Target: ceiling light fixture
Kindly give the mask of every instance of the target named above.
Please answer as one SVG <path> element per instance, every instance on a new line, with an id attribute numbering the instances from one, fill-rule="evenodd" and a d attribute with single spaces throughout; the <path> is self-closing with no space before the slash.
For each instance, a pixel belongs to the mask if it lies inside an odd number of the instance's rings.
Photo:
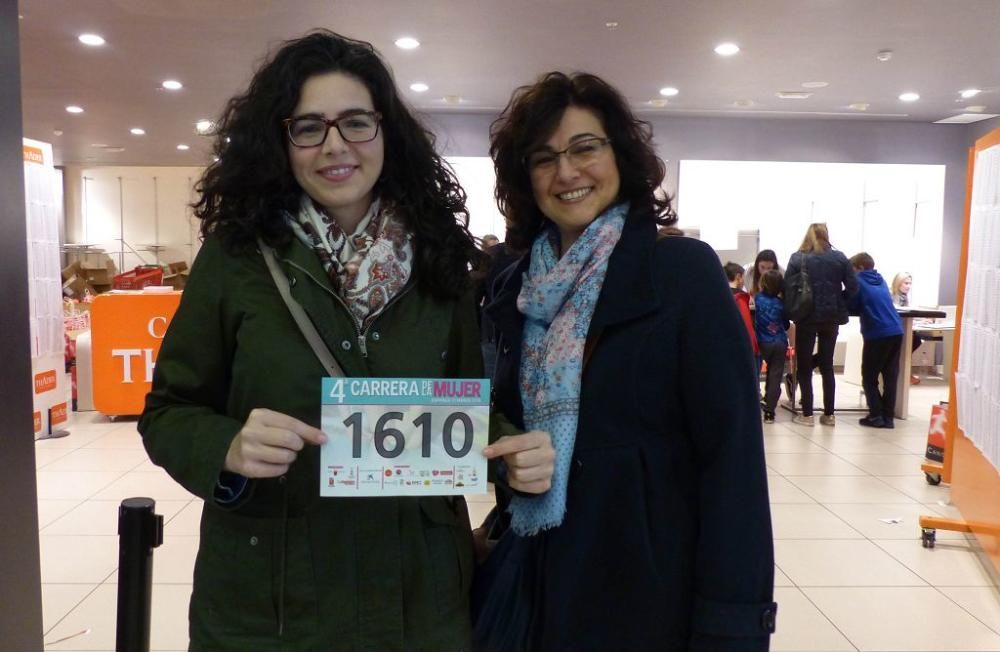
<path id="1" fill-rule="evenodd" d="M 63 135 L 64 132 L 62 130 L 56 129 L 57 130 L 53 130 L 53 135 L 58 137 Z"/>
<path id="2" fill-rule="evenodd" d="M 620 24 L 616 21 L 610 21 L 605 23 L 605 27 L 610 30 L 614 30 L 618 28 Z"/>
<path id="3" fill-rule="evenodd" d="M 164 89 L 171 90 L 179 90 L 183 88 L 183 84 L 176 80 L 164 80 L 161 85 Z"/>
<path id="4" fill-rule="evenodd" d="M 968 99 L 977 95 L 982 91 L 979 89 L 968 89 L 960 91 L 960 96 L 964 99 Z"/>
<path id="5" fill-rule="evenodd" d="M 675 96 L 679 94 L 679 90 L 674 87 L 664 87 L 659 90 L 660 95 L 666 97 L 671 97 Z"/>
<path id="6" fill-rule="evenodd" d="M 742 99 L 734 102 L 733 105 L 738 108 L 748 108 L 754 106 L 754 101 L 747 99 Z"/>
<path id="7" fill-rule="evenodd" d="M 410 85 L 410 89 L 415 92 L 420 93 L 426 92 L 430 88 L 427 84 L 420 82 L 416 82 Z"/>
<path id="8" fill-rule="evenodd" d="M 813 95 L 813 93 L 804 91 L 778 91 L 776 94 L 777 97 L 781 99 L 797 99 L 795 100 L 807 99 Z"/>
<path id="9" fill-rule="evenodd" d="M 401 37 L 395 41 L 395 45 L 401 49 L 408 50 L 416 49 L 420 46 L 420 42 L 416 39 L 412 37 Z"/>
<path id="10" fill-rule="evenodd" d="M 732 56 L 738 53 L 740 49 L 738 45 L 730 42 L 726 42 L 718 45 L 713 50 L 721 56 Z"/>
<path id="11" fill-rule="evenodd" d="M 904 92 L 898 96 L 899 100 L 906 102 L 914 102 L 920 99 L 920 95 L 915 92 Z"/>
<path id="12" fill-rule="evenodd" d="M 804 88 L 815 89 L 828 87 L 829 83 L 824 81 L 810 81 L 808 82 L 804 82 L 800 85 Z"/>
<path id="13" fill-rule="evenodd" d="M 145 133 L 146 133 L 144 129 L 137 127 L 135 127 L 130 129 L 130 133 L 137 136 L 145 135 Z"/>
<path id="14" fill-rule="evenodd" d="M 82 34 L 77 38 L 80 42 L 86 45 L 95 47 L 104 45 L 106 42 L 104 38 L 98 35 L 97 34 L 86 34 Z"/>
<path id="15" fill-rule="evenodd" d="M 64 108 L 66 111 L 73 114 L 79 114 L 84 112 L 84 109 L 82 107 L 71 105 Z"/>
<path id="16" fill-rule="evenodd" d="M 177 149 L 181 151 L 186 151 L 190 149 L 189 145 L 183 144 L 177 144 Z"/>
<path id="17" fill-rule="evenodd" d="M 980 113 L 986 111 L 986 105 L 975 105 L 973 106 L 967 106 L 964 110 L 968 112 Z"/>
<path id="18" fill-rule="evenodd" d="M 853 103 L 847 106 L 851 109 L 858 111 L 867 111 L 870 105 L 869 103 L 860 102 L 856 103 Z"/>
<path id="19" fill-rule="evenodd" d="M 881 50 L 876 53 L 876 57 L 877 61 L 882 62 L 887 62 L 893 58 L 894 52 L 891 50 L 885 49 L 887 50 Z"/>
<path id="20" fill-rule="evenodd" d="M 207 135 L 211 133 L 214 129 L 215 125 L 212 121 L 205 119 L 200 119 L 195 124 L 195 128 L 198 134 Z"/>
<path id="21" fill-rule="evenodd" d="M 670 103 L 668 100 L 661 98 L 656 98 L 649 101 L 648 104 L 654 107 L 661 108 L 666 106 Z"/>
<path id="22" fill-rule="evenodd" d="M 442 99 L 448 104 L 456 105 L 462 103 L 462 98 L 458 95 L 447 95 Z"/>

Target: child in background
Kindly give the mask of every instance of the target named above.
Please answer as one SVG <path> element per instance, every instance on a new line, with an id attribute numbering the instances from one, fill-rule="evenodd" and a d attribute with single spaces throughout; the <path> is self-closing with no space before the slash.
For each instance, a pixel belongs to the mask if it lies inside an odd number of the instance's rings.
<path id="1" fill-rule="evenodd" d="M 850 262 L 857 275 L 859 292 L 849 303 L 849 310 L 852 315 L 861 315 L 861 331 L 864 341 L 862 356 L 862 383 L 870 414 L 859 420 L 860 425 L 877 428 L 893 428 L 899 356 L 903 330 L 901 320 L 895 309 L 890 291 L 882 276 L 875 269 L 874 259 L 868 254 L 863 252 L 851 257 Z M 879 375 L 882 379 L 882 393 L 879 392 Z"/>
<path id="2" fill-rule="evenodd" d="M 757 367 L 759 372 L 760 364 L 760 352 L 750 311 L 750 295 L 743 289 L 744 281 L 744 268 L 737 263 L 729 262 L 724 267 L 725 273 L 749 336 L 755 358 L 758 362 Z"/>
<path id="3" fill-rule="evenodd" d="M 764 423 L 773 423 L 775 419 L 775 411 L 781 390 L 781 382 L 788 345 L 787 330 L 790 324 L 784 313 L 783 294 L 784 284 L 782 274 L 774 268 L 763 273 L 759 283 L 760 289 L 756 296 L 755 322 L 757 339 L 761 357 L 767 364 L 763 417 Z"/>

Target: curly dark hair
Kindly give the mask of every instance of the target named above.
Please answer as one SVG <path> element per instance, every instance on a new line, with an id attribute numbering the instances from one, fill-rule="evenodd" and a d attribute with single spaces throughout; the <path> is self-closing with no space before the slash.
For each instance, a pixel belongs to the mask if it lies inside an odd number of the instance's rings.
<path id="1" fill-rule="evenodd" d="M 530 85 L 523 86 L 515 90 L 508 105 L 491 127 L 490 153 L 495 165 L 497 179 L 495 195 L 498 206 L 508 223 L 506 241 L 517 248 L 528 249 L 546 221 L 534 198 L 529 173 L 523 162 L 525 156 L 543 144 L 557 128 L 564 112 L 570 106 L 589 109 L 601 120 L 613 147 L 620 179 L 619 200 L 629 201 L 633 212 L 650 215 L 660 227 L 669 227 L 677 221 L 670 199 L 660 189 L 665 173 L 664 162 L 657 157 L 652 141 L 652 130 L 649 124 L 636 118 L 622 95 L 599 77 L 586 73 L 549 72 Z"/>
<path id="2" fill-rule="evenodd" d="M 299 102 L 302 86 L 312 76 L 340 71 L 359 80 L 370 92 L 375 110 L 381 113 L 386 155 L 381 174 L 375 186 L 374 193 L 395 205 L 396 214 L 414 235 L 414 271 L 420 288 L 440 298 L 455 297 L 468 286 L 468 269 L 478 264 L 481 256 L 468 229 L 467 198 L 450 167 L 434 149 L 435 136 L 417 121 L 398 93 L 390 71 L 372 45 L 325 30 L 316 30 L 301 38 L 286 42 L 258 68 L 246 92 L 230 99 L 217 125 L 215 148 L 217 160 L 209 166 L 196 187 L 201 198 L 192 205 L 196 216 L 202 220 L 201 236 L 216 235 L 230 251 L 246 251 L 258 237 L 274 247 L 284 246 L 294 237 L 283 213 L 297 211 L 303 191 L 295 179 L 288 160 L 286 134 L 282 120 L 290 116 Z"/>

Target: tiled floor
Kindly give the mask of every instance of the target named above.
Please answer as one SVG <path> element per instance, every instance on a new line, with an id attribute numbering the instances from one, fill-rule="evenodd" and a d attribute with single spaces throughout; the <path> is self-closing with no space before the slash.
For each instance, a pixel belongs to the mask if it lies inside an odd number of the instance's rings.
<path id="1" fill-rule="evenodd" d="M 792 425 L 789 412 L 779 411 L 777 424 L 765 426 L 777 566 L 775 595 L 780 604 L 778 628 L 772 651 L 1000 651 L 1000 589 L 989 563 L 979 557 L 977 544 L 961 534 L 939 531 L 935 550 L 922 549 L 917 518 L 922 514 L 952 515 L 948 488 L 928 486 L 919 470 L 931 405 L 947 396 L 946 386 L 925 382 L 911 392 L 910 418 L 893 431 L 864 429 L 856 425 L 856 415 L 841 415 L 835 428 Z M 37 442 L 40 533 L 46 650 L 114 650 L 117 577 L 117 510 L 120 499 L 137 495 L 153 496 L 166 523 L 164 545 L 155 551 L 152 629 L 152 650 L 186 650 L 186 622 L 201 503 L 146 460 L 133 421 L 111 422 L 94 412 L 77 415 L 70 437 Z M 490 508 L 489 496 L 469 501 L 474 523 Z"/>

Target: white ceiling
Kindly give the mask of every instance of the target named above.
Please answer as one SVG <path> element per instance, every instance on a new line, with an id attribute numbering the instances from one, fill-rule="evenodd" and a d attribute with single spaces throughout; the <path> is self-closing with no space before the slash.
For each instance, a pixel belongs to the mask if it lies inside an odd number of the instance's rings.
<path id="1" fill-rule="evenodd" d="M 275 44 L 320 26 L 371 42 L 385 55 L 410 102 L 423 111 L 495 112 L 504 106 L 512 89 L 551 69 L 592 71 L 615 83 L 639 110 L 660 114 L 794 117 L 931 122 L 960 113 L 969 105 L 985 106 L 985 113 L 1000 113 L 1000 0 L 354 0 L 20 0 L 24 135 L 55 144 L 57 162 L 139 165 L 201 165 L 209 159 L 209 139 L 195 134 L 194 121 L 217 116 L 227 99 L 244 88 L 256 64 Z M 777 91 L 802 90 L 803 82 L 828 82 L 806 100 L 779 100 Z M 677 87 L 681 92 L 660 109 L 649 104 L 663 86 Z M 743 51 L 731 59 L 717 56 L 712 48 L 724 40 L 738 43 Z M 108 43 L 96 49 L 82 45 L 76 37 L 85 31 L 102 35 Z M 392 44 L 403 34 L 417 37 L 423 45 L 405 52 Z M 160 81 L 170 78 L 181 80 L 185 87 L 176 93 L 160 89 Z M 984 89 L 978 97 L 961 101 L 957 92 L 970 87 Z M 908 105 L 897 98 L 904 91 L 917 91 L 922 99 Z M 415 80 L 427 83 L 431 90 L 421 95 L 407 89 Z M 895 51 L 892 60 L 881 64 L 874 55 L 883 48 Z M 64 108 L 72 103 L 86 109 L 72 116 Z M 848 108 L 851 103 L 868 103 L 864 114 Z M 146 129 L 146 136 L 130 135 L 133 125 Z M 449 104 L 444 96 L 461 96 L 461 104 Z M 191 151 L 178 152 L 177 143 L 190 144 Z M 116 153 L 94 145 L 125 148 Z"/>

